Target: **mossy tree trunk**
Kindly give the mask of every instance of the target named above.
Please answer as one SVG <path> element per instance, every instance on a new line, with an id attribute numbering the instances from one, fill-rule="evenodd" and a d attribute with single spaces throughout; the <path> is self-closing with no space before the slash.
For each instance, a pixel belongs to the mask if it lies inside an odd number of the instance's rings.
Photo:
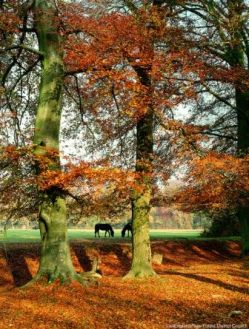
<path id="1" fill-rule="evenodd" d="M 39 222 L 41 237 L 41 254 L 40 265 L 38 273 L 38 277 L 45 276 L 47 277 L 49 282 L 59 279 L 63 282 L 77 278 L 71 259 L 69 247 L 67 240 L 67 214 L 65 201 L 63 197 L 59 196 L 56 192 L 52 196 L 51 191 L 46 196 L 46 200 L 44 200 L 40 208 Z"/>
<path id="2" fill-rule="evenodd" d="M 149 218 L 151 206 L 152 183 L 153 159 L 153 110 L 151 104 L 148 103 L 147 110 L 138 121 L 136 129 L 136 172 L 139 176 L 136 183 L 138 188 L 133 191 L 132 202 L 132 229 L 133 233 L 132 238 L 132 261 L 131 268 L 125 278 L 144 278 L 154 276 L 156 275 L 152 267 L 151 258 L 151 250 L 149 232 Z M 139 67 L 134 67 L 135 70 L 142 85 L 146 87 L 149 93 L 151 91 L 151 83 L 149 73 L 146 69 Z"/>
<path id="3" fill-rule="evenodd" d="M 41 77 L 38 106 L 36 116 L 34 142 L 36 146 L 35 152 L 40 155 L 49 156 L 48 149 L 59 153 L 59 138 L 61 111 L 61 103 L 63 82 L 64 76 L 62 40 L 58 32 L 58 18 L 56 4 L 53 0 L 49 1 L 35 0 L 34 3 L 35 27 L 39 45 L 39 49 L 42 54 L 42 64 Z M 41 235 L 41 253 L 40 266 L 36 278 L 43 276 L 48 277 L 49 282 L 59 279 L 62 281 L 73 279 L 77 277 L 76 273 L 72 264 L 70 252 L 67 239 L 67 213 L 65 200 L 61 191 L 55 188 L 51 188 L 45 192 L 41 193 L 42 203 L 40 207 L 39 218 L 39 223 Z M 59 155 L 52 160 L 52 169 L 60 170 Z M 37 164 L 37 172 L 42 171 Z"/>

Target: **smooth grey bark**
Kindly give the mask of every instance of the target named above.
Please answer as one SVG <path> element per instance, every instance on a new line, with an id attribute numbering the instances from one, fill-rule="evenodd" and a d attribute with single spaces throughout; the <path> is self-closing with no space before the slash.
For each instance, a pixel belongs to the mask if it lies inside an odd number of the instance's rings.
<path id="1" fill-rule="evenodd" d="M 63 82 L 64 78 L 63 53 L 63 44 L 60 36 L 58 15 L 56 1 L 35 0 L 33 6 L 35 22 L 35 28 L 39 44 L 39 50 L 42 55 L 42 65 L 38 104 L 36 116 L 34 140 L 35 148 L 35 154 L 44 157 L 51 158 L 49 169 L 60 170 L 59 151 L 59 138 L 61 114 L 62 106 L 61 106 Z M 34 279 L 34 281 L 44 276 L 51 282 L 58 279 L 62 282 L 76 280 L 84 283 L 83 278 L 76 273 L 72 263 L 69 245 L 67 235 L 67 212 L 65 198 L 63 192 L 59 188 L 53 187 L 40 192 L 42 201 L 39 213 L 39 224 L 41 236 L 41 253 L 40 264 L 38 272 Z M 37 162 L 37 173 L 41 173 L 42 169 Z M 94 273 L 85 273 L 85 279 L 90 276 L 95 274 Z"/>
<path id="2" fill-rule="evenodd" d="M 36 116 L 34 142 L 36 146 L 35 152 L 37 155 L 49 157 L 49 151 L 59 152 L 59 138 L 61 111 L 61 103 L 64 74 L 63 57 L 63 47 L 58 28 L 58 15 L 55 1 L 49 1 L 35 0 L 34 5 L 35 27 L 39 45 L 39 50 L 42 54 L 42 65 L 38 104 Z M 41 256 L 39 269 L 36 278 L 43 276 L 48 277 L 49 283 L 59 278 L 62 282 L 77 276 L 73 266 L 67 239 L 67 217 L 66 204 L 62 192 L 55 188 L 51 188 L 46 191 L 41 193 L 42 202 L 39 213 L 39 224 L 41 236 Z M 59 153 L 51 162 L 51 169 L 60 170 Z M 40 173 L 41 169 L 37 163 L 37 172 Z"/>
<path id="3" fill-rule="evenodd" d="M 139 188 L 133 191 L 132 202 L 132 262 L 130 271 L 126 274 L 125 278 L 144 278 L 157 275 L 156 274 L 152 267 L 151 258 L 151 249 L 149 231 L 150 226 L 149 219 L 151 206 L 152 186 L 153 160 L 153 126 L 154 120 L 152 107 L 149 103 L 146 113 L 138 120 L 136 130 L 136 172 L 140 176 L 136 183 Z M 146 69 L 139 67 L 134 67 L 140 81 L 144 86 L 148 88 L 148 92 L 151 92 L 151 84 L 149 75 Z"/>

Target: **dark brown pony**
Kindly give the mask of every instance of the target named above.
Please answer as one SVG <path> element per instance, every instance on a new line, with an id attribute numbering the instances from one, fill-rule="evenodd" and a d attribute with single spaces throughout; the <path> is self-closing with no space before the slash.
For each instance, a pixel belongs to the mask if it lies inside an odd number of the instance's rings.
<path id="1" fill-rule="evenodd" d="M 99 238 L 100 236 L 99 231 L 101 230 L 105 231 L 105 238 L 107 233 L 108 233 L 110 238 L 110 236 L 114 237 L 114 231 L 111 225 L 109 224 L 103 224 L 99 223 L 95 225 L 95 238 L 97 234 Z"/>
<path id="2" fill-rule="evenodd" d="M 132 225 L 131 223 L 127 223 L 123 228 L 121 232 L 122 237 L 125 237 L 127 231 L 128 233 L 128 237 L 130 236 L 130 232 L 132 236 Z"/>

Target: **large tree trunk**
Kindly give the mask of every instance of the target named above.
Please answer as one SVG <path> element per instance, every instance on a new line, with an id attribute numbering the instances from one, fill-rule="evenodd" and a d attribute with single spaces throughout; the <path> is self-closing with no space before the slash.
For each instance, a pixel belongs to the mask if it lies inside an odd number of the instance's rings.
<path id="1" fill-rule="evenodd" d="M 137 123 L 136 150 L 136 171 L 140 176 L 137 180 L 137 189 L 134 190 L 132 200 L 132 228 L 133 232 L 132 239 L 132 263 L 131 268 L 125 278 L 133 278 L 138 277 L 143 278 L 156 275 L 152 267 L 151 258 L 151 252 L 149 232 L 149 218 L 151 206 L 152 181 L 153 141 L 153 111 L 150 103 L 147 108 L 147 111 Z M 136 67 L 135 69 L 142 84 L 148 88 L 148 91 L 151 91 L 150 77 L 146 69 Z"/>
<path id="2" fill-rule="evenodd" d="M 236 105 L 237 109 L 238 131 L 238 145 L 237 147 L 238 151 L 238 155 L 241 156 L 245 155 L 249 153 L 249 92 L 244 92 L 240 90 L 236 89 Z M 239 207 L 239 217 L 241 233 L 242 242 L 242 246 L 241 255 L 244 256 L 249 255 L 249 206 L 243 205 Z"/>
<path id="3" fill-rule="evenodd" d="M 74 269 L 71 259 L 69 247 L 67 239 L 67 214 L 65 200 L 55 192 L 54 195 L 47 195 L 47 199 L 43 201 L 40 210 L 39 222 L 41 237 L 41 253 L 40 266 L 38 272 L 38 277 L 45 276 L 47 277 L 49 282 L 59 279 L 63 282 L 73 279 L 79 278 Z"/>
<path id="4" fill-rule="evenodd" d="M 61 111 L 61 102 L 64 73 L 63 60 L 63 49 L 58 29 L 58 21 L 56 4 L 54 0 L 47 1 L 41 0 L 35 0 L 34 4 L 35 22 L 35 26 L 39 44 L 39 49 L 42 54 L 42 66 L 38 105 L 36 117 L 34 143 L 36 146 L 35 153 L 40 155 L 50 157 L 49 151 L 59 152 L 59 138 Z M 73 267 L 67 237 L 67 217 L 66 204 L 62 192 L 54 187 L 45 192 L 41 192 L 42 203 L 40 207 L 39 219 L 39 223 L 41 235 L 41 253 L 40 266 L 35 279 L 45 276 L 52 282 L 57 279 L 63 281 L 78 278 L 78 277 Z M 59 154 L 51 159 L 50 169 L 60 170 Z M 42 170 L 37 163 L 37 171 L 39 174 Z"/>
<path id="5" fill-rule="evenodd" d="M 35 13 L 35 27 L 39 44 L 39 49 L 42 54 L 42 67 L 38 106 L 36 115 L 35 130 L 34 143 L 38 146 L 37 153 L 44 153 L 44 146 L 48 148 L 52 148 L 58 151 L 59 149 L 59 133 L 60 129 L 61 107 L 62 89 L 64 76 L 63 55 L 63 48 L 58 29 L 58 21 L 56 5 L 54 0 L 47 1 L 41 0 L 36 0 L 34 9 Z"/>

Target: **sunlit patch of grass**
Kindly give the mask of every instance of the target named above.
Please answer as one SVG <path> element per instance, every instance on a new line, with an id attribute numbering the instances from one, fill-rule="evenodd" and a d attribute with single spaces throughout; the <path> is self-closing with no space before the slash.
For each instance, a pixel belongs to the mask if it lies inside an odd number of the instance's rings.
<path id="1" fill-rule="evenodd" d="M 0 240 L 1 241 L 13 243 L 19 243 L 40 242 L 40 234 L 39 230 L 12 229 L 9 229 L 5 237 L 1 237 Z M 151 230 L 151 239 L 154 240 L 162 239 L 163 240 L 184 238 L 189 239 L 200 238 L 200 231 L 192 230 Z M 69 239 L 72 240 L 85 240 L 83 239 L 110 241 L 117 241 L 121 240 L 130 241 L 130 238 L 122 239 L 120 230 L 115 230 L 115 238 L 104 237 L 103 231 L 100 238 L 95 238 L 93 230 L 83 230 L 69 229 L 68 231 Z"/>

